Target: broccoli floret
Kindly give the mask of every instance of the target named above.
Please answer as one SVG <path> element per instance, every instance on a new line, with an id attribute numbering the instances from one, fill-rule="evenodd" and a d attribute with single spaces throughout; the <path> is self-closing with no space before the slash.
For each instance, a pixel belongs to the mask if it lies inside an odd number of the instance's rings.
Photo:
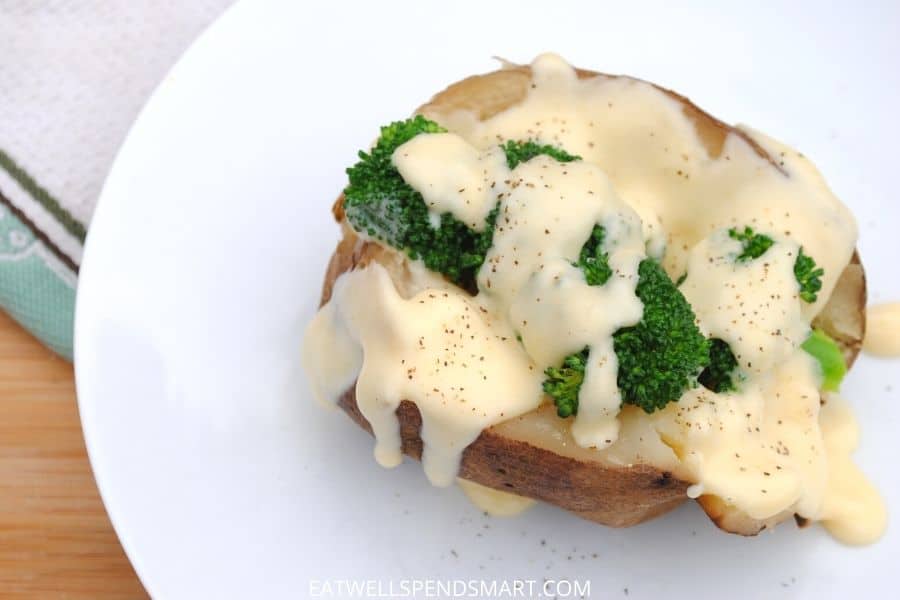
<path id="1" fill-rule="evenodd" d="M 624 403 L 638 406 L 649 414 L 673 401 L 677 401 L 685 390 L 693 386 L 698 375 L 709 362 L 709 344 L 695 324 L 695 316 L 689 304 L 659 264 L 654 259 L 646 258 L 639 264 L 636 294 L 644 306 L 642 321 L 635 326 L 621 329 L 614 334 L 614 349 L 619 362 L 617 381 Z M 544 390 L 555 401 L 560 417 L 577 414 L 579 389 L 583 380 L 584 368 L 589 349 L 567 356 L 561 368 L 551 367 L 545 370 Z M 603 228 L 598 226 L 584 245 L 578 265 L 583 269 L 590 285 L 602 285 L 610 276 L 592 277 L 588 272 L 604 273 L 609 267 L 606 254 L 600 252 L 604 235 Z M 595 260 L 586 267 L 583 263 L 585 255 Z"/>
<path id="2" fill-rule="evenodd" d="M 816 264 L 814 260 L 803 252 L 803 248 L 801 247 L 794 265 L 794 274 L 801 288 L 800 295 L 801 299 L 808 303 L 812 303 L 816 301 L 818 292 L 820 291 L 822 286 L 821 277 L 824 273 L 824 269 L 820 268 L 816 268 Z"/>
<path id="3" fill-rule="evenodd" d="M 718 393 L 735 390 L 736 386 L 733 379 L 733 375 L 738 363 L 727 342 L 718 338 L 710 339 L 710 351 L 709 364 L 699 376 L 698 381 L 706 388 Z"/>
<path id="4" fill-rule="evenodd" d="M 580 156 L 572 155 L 560 148 L 550 145 L 542 145 L 530 140 L 525 141 L 507 141 L 502 147 L 507 159 L 507 164 L 510 169 L 515 168 L 519 163 L 527 161 L 539 155 L 546 155 L 551 157 L 560 162 L 568 162 L 581 159 Z"/>
<path id="5" fill-rule="evenodd" d="M 602 250 L 605 237 L 605 228 L 599 225 L 595 225 L 588 240 L 582 247 L 578 261 L 575 266 L 580 267 L 584 273 L 587 283 L 592 286 L 603 285 L 612 276 L 612 270 L 608 263 L 608 254 Z"/>
<path id="6" fill-rule="evenodd" d="M 393 247 L 403 250 L 413 259 L 421 259 L 428 269 L 442 273 L 450 280 L 473 293 L 477 291 L 475 277 L 492 243 L 494 227 L 499 209 L 499 202 L 488 215 L 483 231 L 474 231 L 449 213 L 441 214 L 439 225 L 433 226 L 422 195 L 405 182 L 390 159 L 397 148 L 419 134 L 447 132 L 438 124 L 419 115 L 411 119 L 395 122 L 381 128 L 381 135 L 370 152 L 359 151 L 359 162 L 347 169 L 349 184 L 344 191 L 344 211 L 347 219 L 354 229 Z M 510 167 L 544 153 L 562 162 L 580 159 L 559 148 L 530 141 L 508 141 L 503 147 Z"/>
<path id="7" fill-rule="evenodd" d="M 735 228 L 730 229 L 728 233 L 731 238 L 741 242 L 743 248 L 742 252 L 737 258 L 738 261 L 745 261 L 758 258 L 768 250 L 774 243 L 773 239 L 763 234 L 757 234 L 748 226 L 742 231 Z"/>
<path id="8" fill-rule="evenodd" d="M 648 257 L 639 264 L 639 278 L 636 293 L 644 306 L 643 318 L 637 326 L 620 329 L 614 336 L 614 347 L 619 362 L 618 383 L 624 402 L 638 406 L 649 414 L 671 402 L 678 400 L 684 391 L 694 386 L 697 376 L 709 362 L 709 343 L 695 324 L 696 317 L 690 305 L 668 276 L 659 263 Z"/>
<path id="9" fill-rule="evenodd" d="M 585 368 L 589 350 L 586 348 L 580 352 L 570 355 L 565 358 L 561 367 L 550 367 L 545 370 L 546 379 L 543 383 L 543 389 L 553 400 L 557 408 L 558 417 L 565 418 L 577 414 L 578 406 L 578 394 L 584 378 Z"/>
<path id="10" fill-rule="evenodd" d="M 396 122 L 381 128 L 381 135 L 370 152 L 359 151 L 359 162 L 347 169 L 349 184 L 344 191 L 344 210 L 348 221 L 355 229 L 396 248 L 403 250 L 413 259 L 421 258 L 428 269 L 442 273 L 452 281 L 471 291 L 475 289 L 475 275 L 483 262 L 487 251 L 491 245 L 497 208 L 490 213 L 483 231 L 474 231 L 449 213 L 442 214 L 437 228 L 431 223 L 427 207 L 420 193 L 405 182 L 390 159 L 397 148 L 419 134 L 436 133 L 447 131 L 439 125 L 420 116 L 408 120 Z"/>

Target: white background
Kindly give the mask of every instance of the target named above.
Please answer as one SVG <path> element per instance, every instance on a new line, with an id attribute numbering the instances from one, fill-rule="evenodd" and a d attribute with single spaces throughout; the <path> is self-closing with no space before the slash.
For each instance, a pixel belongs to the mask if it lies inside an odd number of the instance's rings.
<path id="1" fill-rule="evenodd" d="M 789 524 L 752 540 L 720 534 L 692 503 L 657 521 L 629 530 L 607 530 L 545 505 L 513 520 L 488 519 L 466 502 L 458 490 L 431 489 L 416 463 L 386 472 L 373 462 L 370 439 L 340 414 L 314 405 L 298 363 L 301 334 L 317 303 L 323 269 L 338 234 L 327 210 L 344 183 L 343 170 L 387 121 L 403 117 L 450 81 L 495 68 L 492 54 L 525 63 L 541 51 L 554 50 L 578 66 L 643 77 L 683 93 L 723 120 L 748 124 L 796 146 L 818 165 L 834 189 L 859 217 L 862 251 L 874 300 L 900 299 L 896 271 L 900 213 L 895 202 L 900 95 L 900 18 L 896 2 L 827 6 L 823 3 L 553 3 L 315 3 L 245 1 L 232 10 L 199 41 L 158 90 L 130 135 L 103 192 L 88 241 L 78 297 L 76 355 L 79 395 L 88 445 L 100 488 L 124 545 L 150 592 L 160 597 L 305 597 L 311 578 L 590 578 L 594 598 L 675 596 L 697 598 L 889 597 L 900 540 L 893 526 L 881 543 L 863 549 L 843 548 L 817 528 L 799 532 Z M 857 408 L 864 435 L 858 459 L 882 490 L 894 514 L 899 507 L 897 363 L 863 358 L 846 380 L 844 391 Z"/>

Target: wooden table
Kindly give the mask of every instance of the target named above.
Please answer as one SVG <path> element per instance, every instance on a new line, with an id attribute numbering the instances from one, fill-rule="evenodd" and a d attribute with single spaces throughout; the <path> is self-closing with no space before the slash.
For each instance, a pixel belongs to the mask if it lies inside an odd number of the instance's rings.
<path id="1" fill-rule="evenodd" d="M 147 596 L 120 545 L 101 502 L 87 458 L 76 405 L 73 368 L 51 353 L 0 311 L 0 598 L 143 598 Z"/>

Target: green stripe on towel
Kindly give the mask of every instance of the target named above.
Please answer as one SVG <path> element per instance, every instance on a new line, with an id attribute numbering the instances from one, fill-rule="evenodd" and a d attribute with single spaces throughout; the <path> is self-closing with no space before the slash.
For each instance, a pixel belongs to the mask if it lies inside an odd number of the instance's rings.
<path id="1" fill-rule="evenodd" d="M 84 243 L 86 232 L 85 226 L 77 220 L 43 187 L 29 174 L 16 163 L 9 154 L 0 149 L 0 166 L 40 204 L 57 219 L 64 228 L 81 242 Z"/>

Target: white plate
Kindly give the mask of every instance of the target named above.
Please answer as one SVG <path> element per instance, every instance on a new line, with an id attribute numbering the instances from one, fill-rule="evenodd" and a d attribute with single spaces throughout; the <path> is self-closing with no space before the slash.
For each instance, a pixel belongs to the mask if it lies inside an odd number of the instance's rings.
<path id="1" fill-rule="evenodd" d="M 837 544 L 816 527 L 801 533 L 789 524 L 753 540 L 720 534 L 692 503 L 641 528 L 617 531 L 595 526 L 548 506 L 514 520 L 489 519 L 470 506 L 457 489 L 431 489 L 415 462 L 389 472 L 373 463 L 370 438 L 338 412 L 325 412 L 311 400 L 298 362 L 302 331 L 316 307 L 324 266 L 338 234 L 328 210 L 358 149 L 375 137 L 379 124 L 404 116 L 443 85 L 464 75 L 493 69 L 492 53 L 523 62 L 550 47 L 582 66 L 643 76 L 688 94 L 721 118 L 746 121 L 799 147 L 814 159 L 860 220 L 863 251 L 874 299 L 900 298 L 896 267 L 900 214 L 896 197 L 900 43 L 893 28 L 897 16 L 853 8 L 824 11 L 798 6 L 785 15 L 749 2 L 728 14 L 682 3 L 610 9 L 489 4 L 460 5 L 348 3 L 246 2 L 236 6 L 198 41 L 162 84 L 135 125 L 108 180 L 88 238 L 78 297 L 76 348 L 80 408 L 93 467 L 113 524 L 149 592 L 163 598 L 306 597 L 326 579 L 378 580 L 385 594 L 403 578 L 574 579 L 591 582 L 591 597 L 653 598 L 659 594 L 710 597 L 883 596 L 893 589 L 900 538 L 894 527 L 878 545 L 854 550 Z M 846 395 L 856 404 L 865 437 L 857 456 L 895 511 L 900 507 L 900 470 L 896 467 L 898 415 L 897 364 L 863 358 L 846 381 Z"/>

